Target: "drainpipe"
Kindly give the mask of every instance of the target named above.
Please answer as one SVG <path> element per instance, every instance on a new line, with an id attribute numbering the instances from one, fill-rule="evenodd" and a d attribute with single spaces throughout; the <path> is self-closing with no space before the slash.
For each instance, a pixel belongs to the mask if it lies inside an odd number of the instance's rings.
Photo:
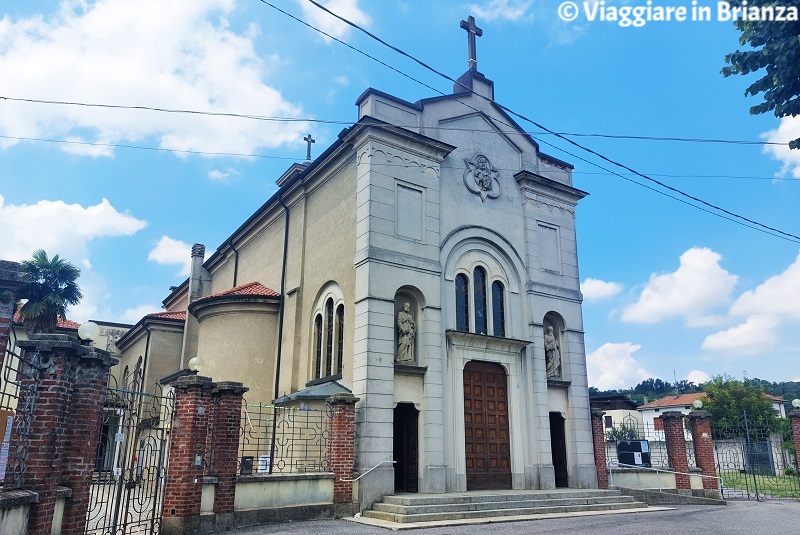
<path id="1" fill-rule="evenodd" d="M 235 247 L 232 240 L 228 243 L 234 253 L 234 265 L 233 280 L 232 287 L 237 287 L 238 272 L 239 256 L 239 251 Z"/>
<path id="2" fill-rule="evenodd" d="M 278 199 L 285 212 L 285 230 L 283 250 L 281 281 L 279 308 L 279 327 L 275 378 L 274 399 L 277 399 L 279 395 L 279 383 L 280 377 L 284 315 L 286 270 L 289 232 L 289 220 L 290 212 L 289 208 L 284 202 L 279 194 Z M 277 414 L 278 408 L 274 406 L 273 410 L 271 443 L 270 450 L 270 458 L 269 473 L 271 474 L 273 470 L 275 455 L 275 439 L 277 423 Z"/>

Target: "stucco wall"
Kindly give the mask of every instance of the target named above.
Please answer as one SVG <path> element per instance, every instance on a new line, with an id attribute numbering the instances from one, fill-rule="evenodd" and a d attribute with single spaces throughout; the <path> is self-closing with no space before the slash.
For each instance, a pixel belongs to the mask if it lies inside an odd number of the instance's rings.
<path id="1" fill-rule="evenodd" d="M 277 475 L 247 476 L 241 477 L 236 487 L 235 511 L 272 508 L 276 507 L 332 503 L 334 474 L 298 474 L 296 475 Z"/>

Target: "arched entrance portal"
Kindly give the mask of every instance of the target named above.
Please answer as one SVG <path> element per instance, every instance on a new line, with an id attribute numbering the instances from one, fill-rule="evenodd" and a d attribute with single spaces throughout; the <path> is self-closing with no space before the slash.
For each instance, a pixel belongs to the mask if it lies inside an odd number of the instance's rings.
<path id="1" fill-rule="evenodd" d="M 394 410 L 394 438 L 393 457 L 396 462 L 394 466 L 395 476 L 395 492 L 418 492 L 418 417 L 419 413 L 412 403 L 399 403 Z"/>
<path id="2" fill-rule="evenodd" d="M 507 379 L 505 369 L 497 364 L 478 361 L 469 361 L 465 366 L 463 374 L 464 388 L 464 417 L 467 490 L 510 489 L 512 484 L 508 410 Z"/>

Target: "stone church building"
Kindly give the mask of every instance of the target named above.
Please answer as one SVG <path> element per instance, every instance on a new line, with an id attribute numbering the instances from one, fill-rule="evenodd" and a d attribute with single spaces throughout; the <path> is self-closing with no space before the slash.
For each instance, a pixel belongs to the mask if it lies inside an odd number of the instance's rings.
<path id="1" fill-rule="evenodd" d="M 449 95 L 408 102 L 373 88 L 358 97 L 358 121 L 314 160 L 292 166 L 277 181 L 278 191 L 206 259 L 203 246 L 194 246 L 192 275 L 163 301 L 167 311 L 146 316 L 117 342 L 126 372 L 140 367 L 151 382 L 187 367 L 191 357 L 203 359 L 202 374 L 218 380 L 240 381 L 249 387 L 248 402 L 301 401 L 347 390 L 360 399 L 357 405 L 357 472 L 377 467 L 359 482 L 359 500 L 364 506 L 396 491 L 435 493 L 483 489 L 593 488 L 597 483 L 592 444 L 575 229 L 576 204 L 586 193 L 572 187 L 572 166 L 541 152 L 537 143 L 494 102 L 494 83 L 478 72 L 472 47 L 471 66 Z"/>

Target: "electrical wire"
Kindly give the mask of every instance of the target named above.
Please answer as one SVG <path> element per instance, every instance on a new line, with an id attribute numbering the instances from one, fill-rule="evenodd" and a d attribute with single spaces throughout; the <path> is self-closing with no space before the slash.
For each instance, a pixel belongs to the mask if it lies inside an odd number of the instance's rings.
<path id="1" fill-rule="evenodd" d="M 356 29 L 406 58 L 410 59 L 424 68 L 443 78 L 460 86 L 466 91 L 475 96 L 497 106 L 507 113 L 533 125 L 610 164 L 621 168 L 634 175 L 656 184 L 677 195 L 684 197 L 725 215 L 709 211 L 691 203 L 685 203 L 728 220 L 732 217 L 738 223 L 749 228 L 757 227 L 766 233 L 774 236 L 778 234 L 793 242 L 800 242 L 800 236 L 779 229 L 762 223 L 702 199 L 635 170 L 624 164 L 606 156 L 548 128 L 536 121 L 476 92 L 469 87 L 438 70 L 412 55 L 389 43 L 357 24 L 337 14 L 315 0 L 306 0 L 310 3 L 344 23 Z M 617 176 L 641 185 L 642 184 L 622 175 Z M 264 3 L 271 5 L 264 0 L 260 0 Z"/>

